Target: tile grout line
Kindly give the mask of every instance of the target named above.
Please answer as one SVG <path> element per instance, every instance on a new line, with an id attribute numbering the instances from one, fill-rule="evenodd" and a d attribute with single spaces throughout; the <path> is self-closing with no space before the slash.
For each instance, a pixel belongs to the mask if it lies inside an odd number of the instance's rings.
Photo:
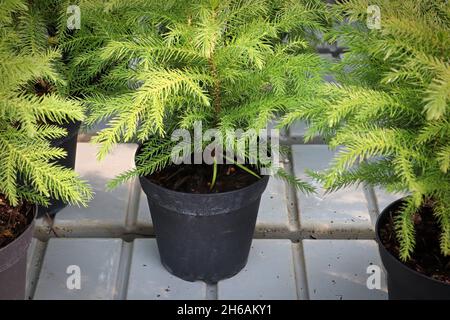
<path id="1" fill-rule="evenodd" d="M 369 185 L 365 184 L 363 187 L 364 193 L 367 203 L 368 210 L 371 221 L 372 228 L 375 229 L 375 225 L 378 217 L 380 213 L 377 199 L 375 191 L 373 187 Z"/>
<path id="2" fill-rule="evenodd" d="M 112 234 L 99 234 L 95 235 L 90 233 L 91 234 L 65 236 L 59 237 L 52 236 L 48 239 L 57 239 L 61 238 L 72 239 L 109 239 L 113 238 L 117 239 L 121 239 L 125 241 L 130 242 L 136 239 L 155 239 L 156 236 L 142 233 L 126 233 L 118 235 Z M 325 232 L 318 231 L 314 231 L 315 238 L 318 240 L 373 240 L 373 231 L 362 232 L 349 230 L 349 232 L 337 233 L 330 234 Z M 309 232 L 313 231 L 302 232 L 302 235 L 292 235 L 293 231 L 289 234 L 283 233 L 255 233 L 252 239 L 265 240 L 290 240 L 294 242 L 297 242 L 301 240 L 311 240 Z M 47 241 L 37 238 L 35 238 L 41 241 Z"/>
<path id="3" fill-rule="evenodd" d="M 208 300 L 218 300 L 218 283 L 214 284 L 210 284 L 206 283 L 206 295 L 205 299 Z"/>
<path id="4" fill-rule="evenodd" d="M 29 272 L 27 272 L 27 277 L 26 296 L 28 300 L 33 300 L 41 272 L 45 255 L 48 245 L 48 241 L 41 241 L 37 239 L 35 250 L 33 252 L 31 260 L 31 266 Z"/>
<path id="5" fill-rule="evenodd" d="M 303 240 L 296 243 L 292 243 L 292 251 L 293 257 L 295 278 L 296 280 L 297 298 L 300 300 L 310 300 L 309 293 L 309 287 L 307 277 L 306 262 L 305 258 L 303 244 Z"/>
<path id="6" fill-rule="evenodd" d="M 308 285 L 306 270 L 306 262 L 302 247 L 302 243 L 301 241 L 296 245 L 300 246 L 298 250 L 295 250 L 295 244 L 291 244 L 293 258 L 295 278 L 296 283 L 297 299 L 304 300 L 309 300 Z M 301 233 L 301 220 L 296 191 L 292 186 L 287 183 L 285 183 L 287 201 L 288 205 L 289 223 L 293 228 L 295 233 Z M 292 154 L 289 154 L 287 158 L 284 162 L 284 167 L 288 174 L 294 175 Z"/>
<path id="7" fill-rule="evenodd" d="M 118 276 L 116 284 L 116 291 L 114 297 L 115 300 L 126 300 L 129 280 L 134 240 L 132 239 L 133 242 L 128 242 L 122 239 L 122 244 L 118 272 Z M 140 197 L 140 187 L 138 179 L 134 179 L 130 182 L 128 199 L 126 211 L 125 226 L 125 232 L 132 232 L 136 226 Z"/>
<path id="8" fill-rule="evenodd" d="M 54 218 L 52 217 L 45 216 L 38 219 L 36 219 L 36 222 L 33 233 L 33 237 L 43 242 L 47 242 L 50 239 L 54 237 L 58 237 L 58 235 L 55 230 L 54 227 Z M 40 222 L 42 223 L 38 223 L 38 221 Z"/>
<path id="9" fill-rule="evenodd" d="M 296 232 L 300 232 L 300 219 L 298 206 L 297 202 L 296 191 L 289 183 L 285 181 L 284 183 L 286 196 L 289 227 L 290 231 Z M 288 158 L 283 160 L 283 166 L 286 172 L 293 175 L 292 160 L 289 155 Z"/>
<path id="10" fill-rule="evenodd" d="M 136 227 L 137 223 L 139 207 L 141 192 L 140 184 L 138 179 L 134 179 L 130 184 L 129 190 L 129 194 L 126 212 L 125 232 L 132 232 L 135 227 Z"/>
<path id="11" fill-rule="evenodd" d="M 118 276 L 116 282 L 115 291 L 113 299 L 116 300 L 126 300 L 127 298 L 128 285 L 129 281 L 131 265 L 132 255 L 134 243 L 130 242 L 122 241 L 122 245 L 118 270 Z"/>

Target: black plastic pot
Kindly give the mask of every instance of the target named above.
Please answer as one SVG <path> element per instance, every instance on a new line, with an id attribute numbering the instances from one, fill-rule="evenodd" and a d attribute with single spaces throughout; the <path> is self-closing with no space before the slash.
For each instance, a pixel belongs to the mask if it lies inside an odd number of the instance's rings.
<path id="1" fill-rule="evenodd" d="M 389 217 L 401 207 L 406 199 L 399 199 L 391 204 L 383 210 L 378 219 L 376 225 L 376 235 L 379 246 L 380 256 L 387 273 L 388 288 L 389 300 L 435 300 L 450 299 L 450 285 L 440 281 L 435 280 L 408 267 L 386 249 L 381 240 L 380 233 L 380 229 L 386 222 Z"/>
<path id="2" fill-rule="evenodd" d="M 25 299 L 26 277 L 27 251 L 32 239 L 34 223 L 37 211 L 36 205 L 33 210 L 33 219 L 26 230 L 16 239 L 5 247 L 0 249 L 0 300 L 21 300 Z"/>
<path id="3" fill-rule="evenodd" d="M 223 279 L 231 277 L 239 272 L 246 265 L 249 253 L 260 203 L 261 196 L 267 185 L 270 177 L 266 176 L 250 186 L 235 191 L 213 194 L 192 194 L 173 191 L 154 184 L 144 177 L 140 177 L 140 183 L 147 197 L 161 260 L 162 263 L 169 272 L 178 277 L 188 281 L 202 280 L 208 283 L 215 283 Z"/>
<path id="4" fill-rule="evenodd" d="M 67 152 L 67 156 L 65 158 L 59 159 L 55 162 L 59 165 L 71 169 L 75 168 L 77 141 L 78 134 L 81 122 L 71 122 L 64 125 L 61 125 L 61 127 L 65 128 L 68 132 L 67 136 L 57 139 L 51 141 L 51 145 L 54 147 L 58 147 L 63 149 Z M 53 216 L 67 205 L 60 200 L 54 199 L 50 199 L 51 204 L 47 207 L 39 206 L 39 212 L 38 217 L 48 214 L 51 216 Z"/>

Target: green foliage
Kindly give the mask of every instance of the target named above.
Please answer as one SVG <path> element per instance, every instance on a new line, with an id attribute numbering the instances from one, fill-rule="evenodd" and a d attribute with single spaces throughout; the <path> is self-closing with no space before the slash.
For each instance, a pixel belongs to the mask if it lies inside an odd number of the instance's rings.
<path id="1" fill-rule="evenodd" d="M 49 46 L 45 19 L 40 10 L 45 1 L 36 4 L 19 0 L 5 0 L 0 3 L 0 155 L 0 193 L 4 194 L 11 205 L 16 206 L 23 200 L 47 205 L 49 196 L 66 202 L 85 205 L 91 195 L 91 190 L 73 171 L 55 164 L 54 161 L 65 156 L 63 149 L 50 147 L 49 139 L 62 138 L 68 133 L 58 125 L 68 121 L 83 119 L 83 108 L 79 102 L 61 97 L 56 89 L 64 83 L 57 71 L 56 62 L 60 57 L 60 53 Z"/>
<path id="2" fill-rule="evenodd" d="M 339 85 L 327 84 L 318 92 L 319 98 L 313 99 L 303 108 L 296 108 L 286 115 L 283 123 L 288 124 L 299 118 L 308 120 L 311 125 L 308 138 L 320 133 L 327 138 L 332 147 L 341 146 L 331 167 L 325 174 L 315 176 L 331 191 L 354 184 L 364 183 L 385 188 L 393 192 L 408 192 L 411 196 L 395 223 L 401 249 L 400 258 L 406 260 L 410 258 L 415 246 L 413 215 L 426 203 L 434 203 L 435 214 L 442 228 L 441 249 L 443 254 L 450 255 L 450 234 L 449 230 L 450 212 L 450 177 L 449 173 L 450 149 L 450 6 L 444 1 L 408 0 L 349 0 L 335 6 L 335 12 L 341 26 L 331 33 L 330 39 L 338 39 L 350 50 L 334 68 Z M 366 26 L 366 13 L 368 5 L 378 5 L 381 10 L 381 29 L 369 30 Z"/>
<path id="3" fill-rule="evenodd" d="M 202 121 L 204 131 L 215 127 L 223 132 L 236 129 L 262 129 L 283 110 L 297 106 L 307 96 L 311 96 L 322 81 L 322 72 L 325 63 L 307 47 L 313 36 L 312 29 L 322 29 L 327 21 L 325 4 L 318 0 L 206 0 L 161 2 L 148 0 L 128 1 L 106 1 L 85 1 L 78 1 L 82 14 L 82 28 L 72 34 L 67 33 L 62 36 L 61 45 L 68 57 L 73 57 L 69 70 L 72 91 L 84 96 L 89 106 L 88 125 L 109 118 L 109 126 L 94 138 L 101 145 L 98 156 L 102 158 L 119 142 L 137 141 L 143 144 L 143 161 L 138 161 L 136 169 L 126 172 L 110 183 L 110 187 L 138 175 L 147 175 L 164 168 L 170 161 L 170 153 L 174 144 L 169 141 L 173 129 L 182 128 L 192 130 L 195 121 Z M 308 191 L 303 184 L 294 179 L 295 185 Z"/>

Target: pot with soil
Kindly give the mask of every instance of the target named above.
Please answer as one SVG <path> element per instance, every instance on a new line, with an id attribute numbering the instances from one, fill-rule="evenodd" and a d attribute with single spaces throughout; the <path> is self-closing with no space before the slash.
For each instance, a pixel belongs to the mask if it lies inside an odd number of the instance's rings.
<path id="1" fill-rule="evenodd" d="M 260 203 L 261 196 L 267 185 L 269 177 L 264 175 L 260 180 L 237 167 L 236 165 L 218 165 L 217 183 L 211 191 L 209 183 L 212 173 L 211 165 L 172 165 L 159 172 L 149 176 L 140 177 L 141 186 L 146 194 L 153 223 L 158 247 L 162 264 L 171 273 L 178 277 L 188 281 L 202 280 L 208 283 L 215 283 L 220 280 L 234 276 L 246 265 L 249 253 Z"/>
<path id="2" fill-rule="evenodd" d="M 51 146 L 61 148 L 65 150 L 67 154 L 67 156 L 56 161 L 57 164 L 63 167 L 71 169 L 75 168 L 76 153 L 77 145 L 77 138 L 81 123 L 79 120 L 74 122 L 69 122 L 59 126 L 67 130 L 68 134 L 64 138 L 55 139 L 51 141 Z M 39 206 L 38 217 L 43 216 L 47 214 L 53 216 L 65 207 L 66 205 L 63 201 L 53 198 L 49 198 L 50 205 L 47 207 Z"/>
<path id="3" fill-rule="evenodd" d="M 400 246 L 396 237 L 393 221 L 405 202 L 405 199 L 401 199 L 394 202 L 384 209 L 378 219 L 376 226 L 376 235 L 379 246 L 381 258 L 387 273 L 389 299 L 394 300 L 403 299 L 425 300 L 432 299 L 450 299 L 450 257 L 445 256 L 441 253 L 439 243 L 440 227 L 433 215 L 431 206 L 425 206 L 418 212 L 414 218 L 416 234 L 416 246 L 411 259 L 406 262 L 402 262 L 398 257 L 399 248 Z"/>
<path id="4" fill-rule="evenodd" d="M 26 274 L 27 250 L 31 242 L 35 217 L 37 212 L 37 206 L 28 204 L 23 204 L 17 207 L 12 207 L 7 204 L 4 198 L 0 195 L 0 300 L 25 300 Z"/>

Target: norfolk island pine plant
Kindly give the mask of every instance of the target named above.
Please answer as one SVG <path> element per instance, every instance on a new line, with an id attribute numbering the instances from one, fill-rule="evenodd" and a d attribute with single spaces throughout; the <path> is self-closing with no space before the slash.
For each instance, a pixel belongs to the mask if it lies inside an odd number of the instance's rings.
<path id="1" fill-rule="evenodd" d="M 37 50 L 44 51 L 48 49 L 59 52 L 60 56 L 54 66 L 59 74 L 64 80 L 64 85 L 54 85 L 44 80 L 40 80 L 35 86 L 36 92 L 39 96 L 49 93 L 57 94 L 61 96 L 77 99 L 78 97 L 72 88 L 73 84 L 70 71 L 66 66 L 68 63 L 67 55 L 59 49 L 59 41 L 66 32 L 70 32 L 68 25 L 67 9 L 68 5 L 65 1 L 55 0 L 42 0 L 28 3 L 27 24 L 24 28 L 24 32 L 29 32 L 30 45 Z M 67 135 L 57 138 L 51 140 L 51 146 L 61 148 L 66 152 L 66 156 L 56 160 L 57 164 L 74 170 L 75 164 L 78 131 L 81 124 L 81 117 L 82 113 L 81 106 L 78 104 L 72 112 L 74 113 L 78 112 L 78 116 L 65 119 L 60 122 L 53 122 L 49 119 L 49 123 L 56 124 L 67 130 Z M 53 216 L 60 210 L 65 207 L 66 203 L 59 199 L 49 198 L 49 206 L 40 206 L 38 213 L 38 217 L 43 216 Z M 65 16 L 57 14 L 64 5 Z"/>
<path id="2" fill-rule="evenodd" d="M 65 99 L 52 89 L 42 95 L 38 89 L 44 84 L 50 88 L 56 88 L 63 84 L 54 65 L 59 58 L 59 52 L 50 49 L 46 50 L 46 36 L 38 33 L 32 11 L 27 1 L 11 0 L 3 2 L 0 8 L 0 56 L 1 61 L 0 74 L 1 85 L 0 143 L 0 299 L 25 299 L 25 283 L 26 251 L 31 240 L 34 219 L 37 213 L 37 204 L 47 206 L 51 198 L 78 205 L 86 205 L 91 196 L 91 190 L 73 171 L 58 165 L 54 162 L 66 155 L 62 149 L 51 147 L 49 139 L 62 138 L 67 132 L 58 125 L 68 120 L 82 120 L 84 110 L 78 102 Z"/>
<path id="3" fill-rule="evenodd" d="M 98 156 L 101 160 L 118 142 L 137 142 L 136 167 L 120 175 L 109 183 L 110 189 L 130 179 L 138 177 L 147 196 L 162 263 L 172 273 L 186 280 L 201 280 L 215 282 L 238 273 L 246 264 L 261 196 L 269 179 L 261 176 L 260 169 L 268 165 L 259 158 L 251 164 L 249 152 L 238 152 L 237 144 L 250 138 L 263 139 L 253 133 L 264 128 L 278 114 L 301 103 L 305 96 L 311 96 L 322 81 L 322 72 L 325 62 L 309 48 L 308 41 L 313 29 L 321 29 L 326 22 L 326 6 L 320 1 L 272 1 L 264 0 L 171 2 L 170 7 L 158 1 L 142 1 L 137 0 L 124 3 L 111 1 L 106 8 L 103 2 L 78 2 L 83 17 L 81 28 L 62 45 L 69 51 L 77 52 L 73 67 L 90 70 L 88 77 L 80 74 L 88 84 L 84 99 L 89 107 L 88 125 L 109 118 L 107 128 L 98 133 L 93 142 L 100 144 Z M 170 138 L 175 129 L 186 129 L 190 134 L 200 121 L 202 125 L 201 134 L 210 129 L 217 129 L 221 133 L 240 128 L 246 133 L 238 139 L 224 139 L 225 149 L 235 151 L 236 157 L 224 159 L 232 164 L 221 164 L 220 159 L 224 150 L 216 149 L 211 153 L 213 160 L 210 164 L 173 166 L 173 150 L 179 143 Z M 310 186 L 278 168 L 274 174 L 287 180 L 302 191 L 311 192 Z M 194 149 L 188 142 L 178 158 L 190 159 Z M 182 184 L 186 181 L 200 181 L 197 185 Z M 237 158 L 247 160 L 237 163 Z"/>
<path id="4" fill-rule="evenodd" d="M 325 137 L 332 148 L 341 147 L 328 170 L 321 173 L 310 172 L 331 192 L 352 185 L 365 184 L 408 196 L 388 206 L 381 214 L 377 222 L 376 231 L 381 257 L 387 272 L 389 295 L 390 299 L 450 299 L 450 53 L 450 6 L 444 1 L 374 1 L 352 0 L 343 2 L 335 7 L 335 14 L 342 25 L 330 34 L 330 40 L 339 39 L 348 49 L 341 62 L 336 65 L 336 75 L 339 84 L 326 84 L 315 100 L 310 102 L 308 107 L 292 109 L 285 117 L 282 124 L 288 125 L 298 119 L 306 120 L 310 124 L 307 140 L 319 134 Z M 377 5 L 381 12 L 381 29 L 370 29 L 366 26 L 368 5 Z"/>
<path id="5" fill-rule="evenodd" d="M 58 50 L 61 55 L 58 65 L 58 71 L 64 79 L 64 86 L 58 86 L 58 92 L 65 97 L 72 99 L 78 99 L 79 97 L 72 89 L 73 83 L 68 65 L 70 60 L 66 53 L 59 47 L 59 41 L 64 38 L 63 36 L 66 32 L 70 32 L 72 27 L 69 23 L 71 21 L 67 16 L 67 12 L 69 5 L 60 0 L 43 0 L 39 1 L 35 1 L 29 6 L 32 6 L 34 15 L 33 19 L 38 23 L 36 26 L 37 30 L 43 30 L 46 34 L 48 41 L 48 46 L 54 50 Z M 82 123 L 81 119 L 69 119 L 59 126 L 67 130 L 67 134 L 64 138 L 54 139 L 50 142 L 52 146 L 61 148 L 66 151 L 67 155 L 57 161 L 58 164 L 70 169 L 74 169 L 76 160 L 78 133 Z M 61 200 L 51 199 L 49 207 L 41 207 L 38 214 L 53 216 L 67 205 Z M 65 9 L 66 14 L 65 16 L 57 14 L 63 4 Z"/>

